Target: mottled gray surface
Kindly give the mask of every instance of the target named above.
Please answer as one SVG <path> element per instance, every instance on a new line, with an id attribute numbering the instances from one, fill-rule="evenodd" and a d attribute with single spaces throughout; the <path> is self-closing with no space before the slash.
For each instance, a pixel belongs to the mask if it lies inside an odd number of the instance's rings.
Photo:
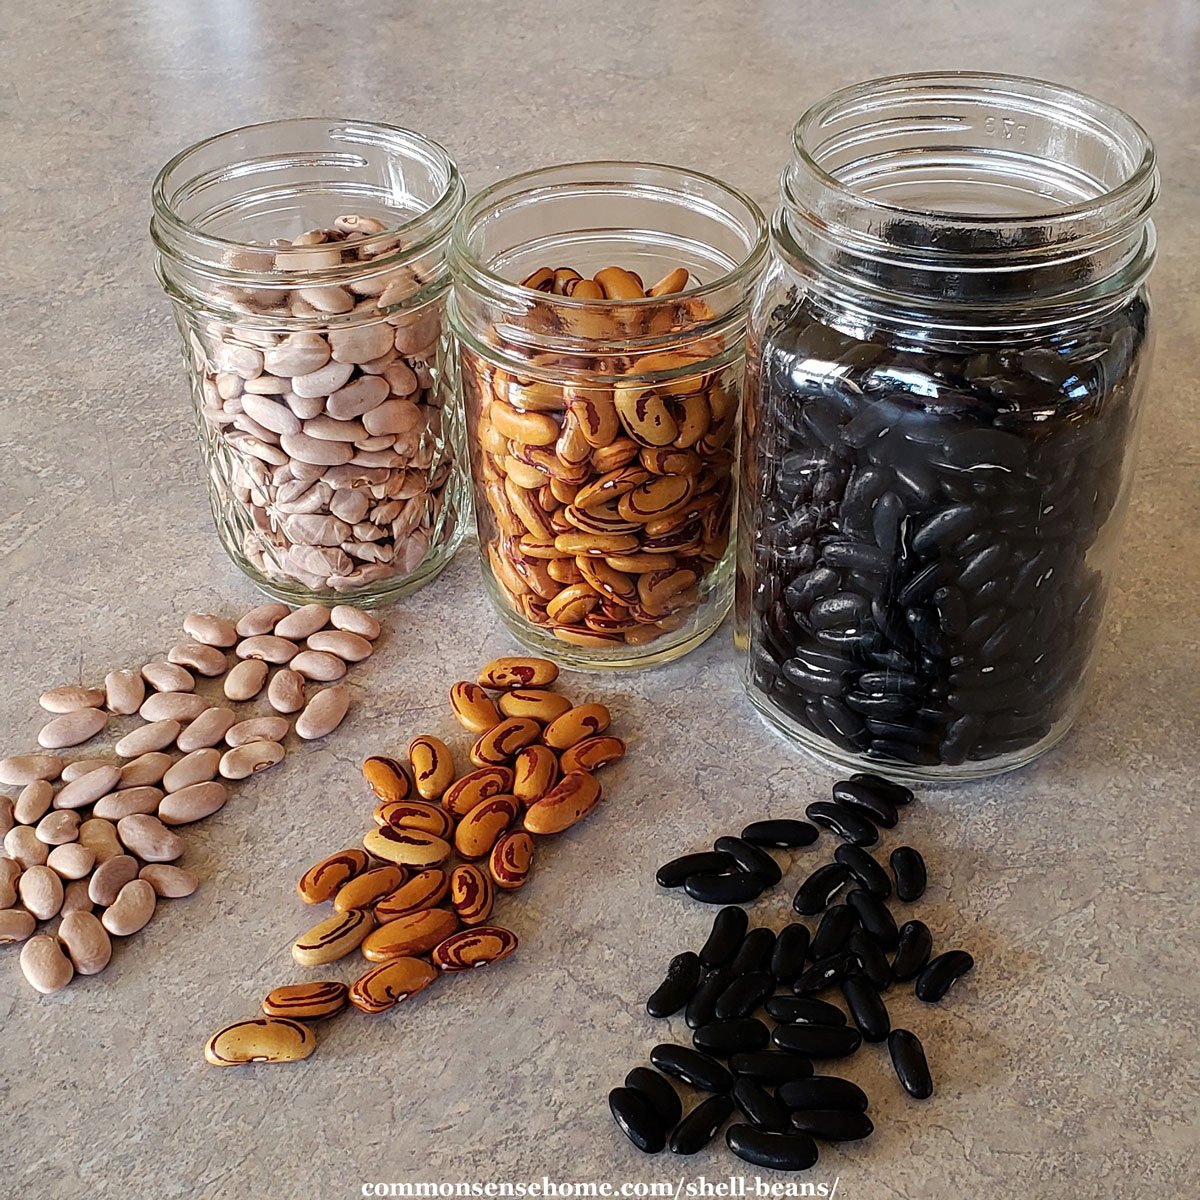
<path id="1" fill-rule="evenodd" d="M 254 599 L 212 536 L 169 316 L 150 271 L 147 192 L 157 166 L 188 141 L 244 122 L 309 112 L 379 117 L 430 132 L 452 148 L 472 186 L 552 160 L 629 155 L 693 165 L 731 178 L 771 205 L 790 124 L 805 104 L 834 86 L 893 70 L 964 66 L 1055 77 L 1126 105 L 1158 139 L 1165 182 L 1156 286 L 1161 344 L 1122 569 L 1093 692 L 1076 735 L 1034 768 L 1001 781 L 929 792 L 904 830 L 928 855 L 933 883 L 921 911 L 939 937 L 971 948 L 978 971 L 936 1010 L 897 999 L 894 1014 L 925 1037 L 940 1090 L 928 1105 L 903 1100 L 879 1051 L 858 1055 L 849 1072 L 872 1090 L 878 1134 L 867 1144 L 827 1149 L 813 1175 L 850 1200 L 1195 1194 L 1196 1166 L 1195 770 L 1197 765 L 1197 361 L 1200 351 L 1197 261 L 1200 14 L 1189 0 L 972 3 L 462 3 L 8 2 L 0 51 L 4 479 L 0 512 L 5 747 L 32 743 L 41 689 L 142 661 L 171 643 L 188 608 L 238 612 Z M 760 815 L 792 813 L 827 785 L 828 772 L 797 757 L 749 713 L 725 633 L 681 664 L 639 677 L 571 679 L 573 689 L 611 702 L 632 756 L 607 776 L 608 803 L 588 824 L 543 850 L 533 882 L 503 909 L 523 945 L 504 967 L 444 983 L 401 1011 L 323 1028 L 318 1055 L 303 1066 L 218 1072 L 201 1060 L 202 1039 L 295 972 L 286 948 L 307 921 L 292 884 L 312 857 L 356 840 L 370 808 L 356 764 L 425 730 L 448 734 L 445 688 L 509 644 L 482 599 L 470 551 L 439 582 L 391 613 L 386 648 L 352 675 L 358 703 L 341 734 L 241 788 L 223 813 L 189 832 L 188 862 L 204 879 L 196 897 L 169 903 L 102 976 L 41 999 L 22 982 L 9 949 L 0 980 L 0 1193 L 38 1197 L 352 1197 L 364 1181 L 713 1179 L 737 1170 L 722 1147 L 686 1161 L 641 1158 L 613 1130 L 602 1096 L 662 1035 L 640 1003 L 665 958 L 701 938 L 709 915 L 652 886 L 655 862 Z M 759 908 L 782 920 L 784 891 Z"/>

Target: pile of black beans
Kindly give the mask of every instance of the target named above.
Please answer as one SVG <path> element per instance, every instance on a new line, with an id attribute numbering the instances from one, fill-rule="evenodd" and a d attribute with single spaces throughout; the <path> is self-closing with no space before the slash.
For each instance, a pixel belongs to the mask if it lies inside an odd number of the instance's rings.
<path id="1" fill-rule="evenodd" d="M 814 1062 L 846 1058 L 864 1043 L 886 1042 L 899 1083 L 916 1100 L 933 1095 L 933 1084 L 922 1044 L 913 1032 L 892 1026 L 883 995 L 895 983 L 912 982 L 918 999 L 934 1004 L 974 965 L 970 953 L 955 949 L 934 956 L 931 930 L 915 918 L 899 926 L 887 903 L 893 894 L 904 904 L 917 900 L 926 890 L 926 865 L 916 849 L 900 845 L 889 855 L 890 873 L 866 848 L 878 841 L 880 828 L 894 829 L 912 791 L 873 774 L 857 774 L 833 786 L 833 800 L 810 803 L 806 814 L 815 825 L 796 820 L 759 821 L 745 827 L 740 838 L 719 837 L 712 852 L 687 855 L 661 866 L 656 878 L 662 887 L 682 887 L 702 901 L 715 894 L 702 881 L 753 879 L 752 898 L 782 881 L 782 870 L 766 848 L 808 846 L 817 841 L 819 824 L 841 839 L 832 861 L 814 870 L 799 887 L 792 904 L 799 917 L 818 918 L 815 928 L 799 920 L 779 931 L 751 926 L 745 909 L 732 905 L 720 908 L 703 948 L 677 954 L 646 1004 L 650 1017 L 667 1018 L 683 1009 L 694 1045 L 658 1044 L 650 1053 L 651 1068 L 636 1066 L 608 1098 L 617 1125 L 642 1152 L 692 1154 L 702 1149 L 737 1112 L 741 1118 L 726 1130 L 726 1143 L 736 1156 L 755 1165 L 781 1170 L 804 1170 L 817 1163 L 817 1141 L 854 1141 L 873 1133 L 866 1094 L 853 1081 L 814 1072 Z M 708 1095 L 686 1114 L 668 1075 Z M 821 995 L 840 992 L 845 1010 Z"/>
<path id="2" fill-rule="evenodd" d="M 954 765 L 1021 755 L 1072 716 L 1103 610 L 1107 547 L 1101 533 L 1122 492 L 1138 398 L 1138 368 L 1146 338 L 1146 306 L 1141 296 L 1087 328 L 989 352 L 947 353 L 867 330 L 856 336 L 835 328 L 813 298 L 792 296 L 774 311 L 761 336 L 760 367 L 748 404 L 738 610 L 750 629 L 749 682 L 757 703 L 770 713 L 850 754 L 918 766 Z"/>

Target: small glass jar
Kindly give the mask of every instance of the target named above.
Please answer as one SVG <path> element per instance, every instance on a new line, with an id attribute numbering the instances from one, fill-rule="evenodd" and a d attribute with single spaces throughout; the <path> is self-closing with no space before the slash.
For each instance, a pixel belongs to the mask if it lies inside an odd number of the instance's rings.
<path id="1" fill-rule="evenodd" d="M 603 162 L 550 167 L 501 182 L 469 202 L 456 225 L 451 252 L 454 292 L 450 309 L 459 355 L 484 580 L 506 624 L 525 645 L 575 665 L 620 668 L 674 660 L 715 631 L 732 604 L 732 529 L 748 296 L 765 250 L 765 221 L 752 200 L 720 181 L 686 170 L 652 164 Z"/>
<path id="2" fill-rule="evenodd" d="M 446 351 L 443 312 L 449 282 L 445 254 L 450 228 L 464 200 L 464 185 L 444 148 L 412 131 L 368 122 L 298 119 L 256 125 L 218 135 L 183 151 L 165 166 L 154 183 L 152 228 L 159 279 L 171 300 L 181 334 L 216 528 L 229 556 L 264 592 L 291 603 L 348 599 L 367 606 L 392 599 L 428 582 L 448 563 L 463 535 L 467 486 L 451 389 L 442 369 Z"/>
<path id="3" fill-rule="evenodd" d="M 953 74 L 886 78 L 832 94 L 800 118 L 772 230 L 772 260 L 758 289 L 751 318 L 737 630 L 748 651 L 746 685 L 754 705 L 801 746 L 838 765 L 918 778 L 966 779 L 1012 769 L 1032 760 L 1065 735 L 1079 709 L 1114 561 L 1151 348 L 1146 281 L 1156 247 L 1149 213 L 1158 192 L 1154 152 L 1144 130 L 1119 110 L 1051 83 L 989 75 Z"/>

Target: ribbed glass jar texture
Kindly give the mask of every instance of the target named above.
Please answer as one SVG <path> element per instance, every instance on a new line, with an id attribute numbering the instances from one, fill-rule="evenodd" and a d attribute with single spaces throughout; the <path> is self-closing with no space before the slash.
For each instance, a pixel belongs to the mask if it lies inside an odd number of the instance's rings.
<path id="1" fill-rule="evenodd" d="M 186 149 L 165 166 L 154 183 L 152 228 L 158 273 L 180 328 L 215 524 L 229 557 L 267 593 L 290 602 L 349 599 L 366 606 L 391 600 L 431 580 L 449 561 L 463 534 L 468 497 L 452 388 L 445 374 L 446 244 L 465 192 L 455 165 L 442 147 L 417 133 L 386 125 L 348 120 L 300 119 L 267 123 L 225 133 Z"/>
<path id="2" fill-rule="evenodd" d="M 1105 104 L 1049 83 L 988 75 L 948 74 L 886 78 L 833 94 L 800 118 L 772 229 L 772 257 L 755 297 L 750 329 L 737 629 L 746 651 L 746 686 L 756 707 L 800 745 L 837 765 L 913 777 L 972 778 L 1021 766 L 1061 739 L 1078 714 L 1114 562 L 1151 347 L 1146 278 L 1153 261 L 1157 175 L 1152 145 L 1135 121 Z"/>
<path id="3" fill-rule="evenodd" d="M 687 170 L 651 164 L 602 162 L 551 167 L 506 180 L 469 202 L 456 224 L 451 255 L 454 289 L 450 314 L 458 348 L 484 581 L 506 624 L 525 645 L 575 665 L 618 668 L 668 661 L 698 645 L 718 627 L 732 603 L 736 465 L 748 296 L 766 249 L 765 221 L 751 199 L 719 181 Z"/>

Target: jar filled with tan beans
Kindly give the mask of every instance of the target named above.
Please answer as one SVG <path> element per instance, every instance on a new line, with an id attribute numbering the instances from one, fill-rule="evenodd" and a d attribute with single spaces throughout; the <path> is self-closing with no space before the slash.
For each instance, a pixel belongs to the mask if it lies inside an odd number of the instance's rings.
<path id="1" fill-rule="evenodd" d="M 265 591 L 289 602 L 352 600 L 369 606 L 405 594 L 433 578 L 447 563 L 462 537 L 468 494 L 458 450 L 461 440 L 445 374 L 444 304 L 449 282 L 445 254 L 449 230 L 466 194 L 455 164 L 441 146 L 412 131 L 375 123 L 314 119 L 271 122 L 225 133 L 186 149 L 165 166 L 154 183 L 152 228 L 159 279 L 171 300 L 181 335 L 217 531 L 231 559 Z"/>
<path id="2" fill-rule="evenodd" d="M 450 257 L 454 286 L 450 318 L 456 337 L 484 581 L 507 625 L 524 644 L 575 665 L 620 668 L 670 661 L 702 642 L 720 625 L 732 601 L 733 513 L 748 290 L 754 284 L 765 249 L 764 217 L 751 199 L 716 179 L 683 169 L 652 164 L 603 162 L 550 167 L 502 181 L 467 204 L 455 225 Z"/>

